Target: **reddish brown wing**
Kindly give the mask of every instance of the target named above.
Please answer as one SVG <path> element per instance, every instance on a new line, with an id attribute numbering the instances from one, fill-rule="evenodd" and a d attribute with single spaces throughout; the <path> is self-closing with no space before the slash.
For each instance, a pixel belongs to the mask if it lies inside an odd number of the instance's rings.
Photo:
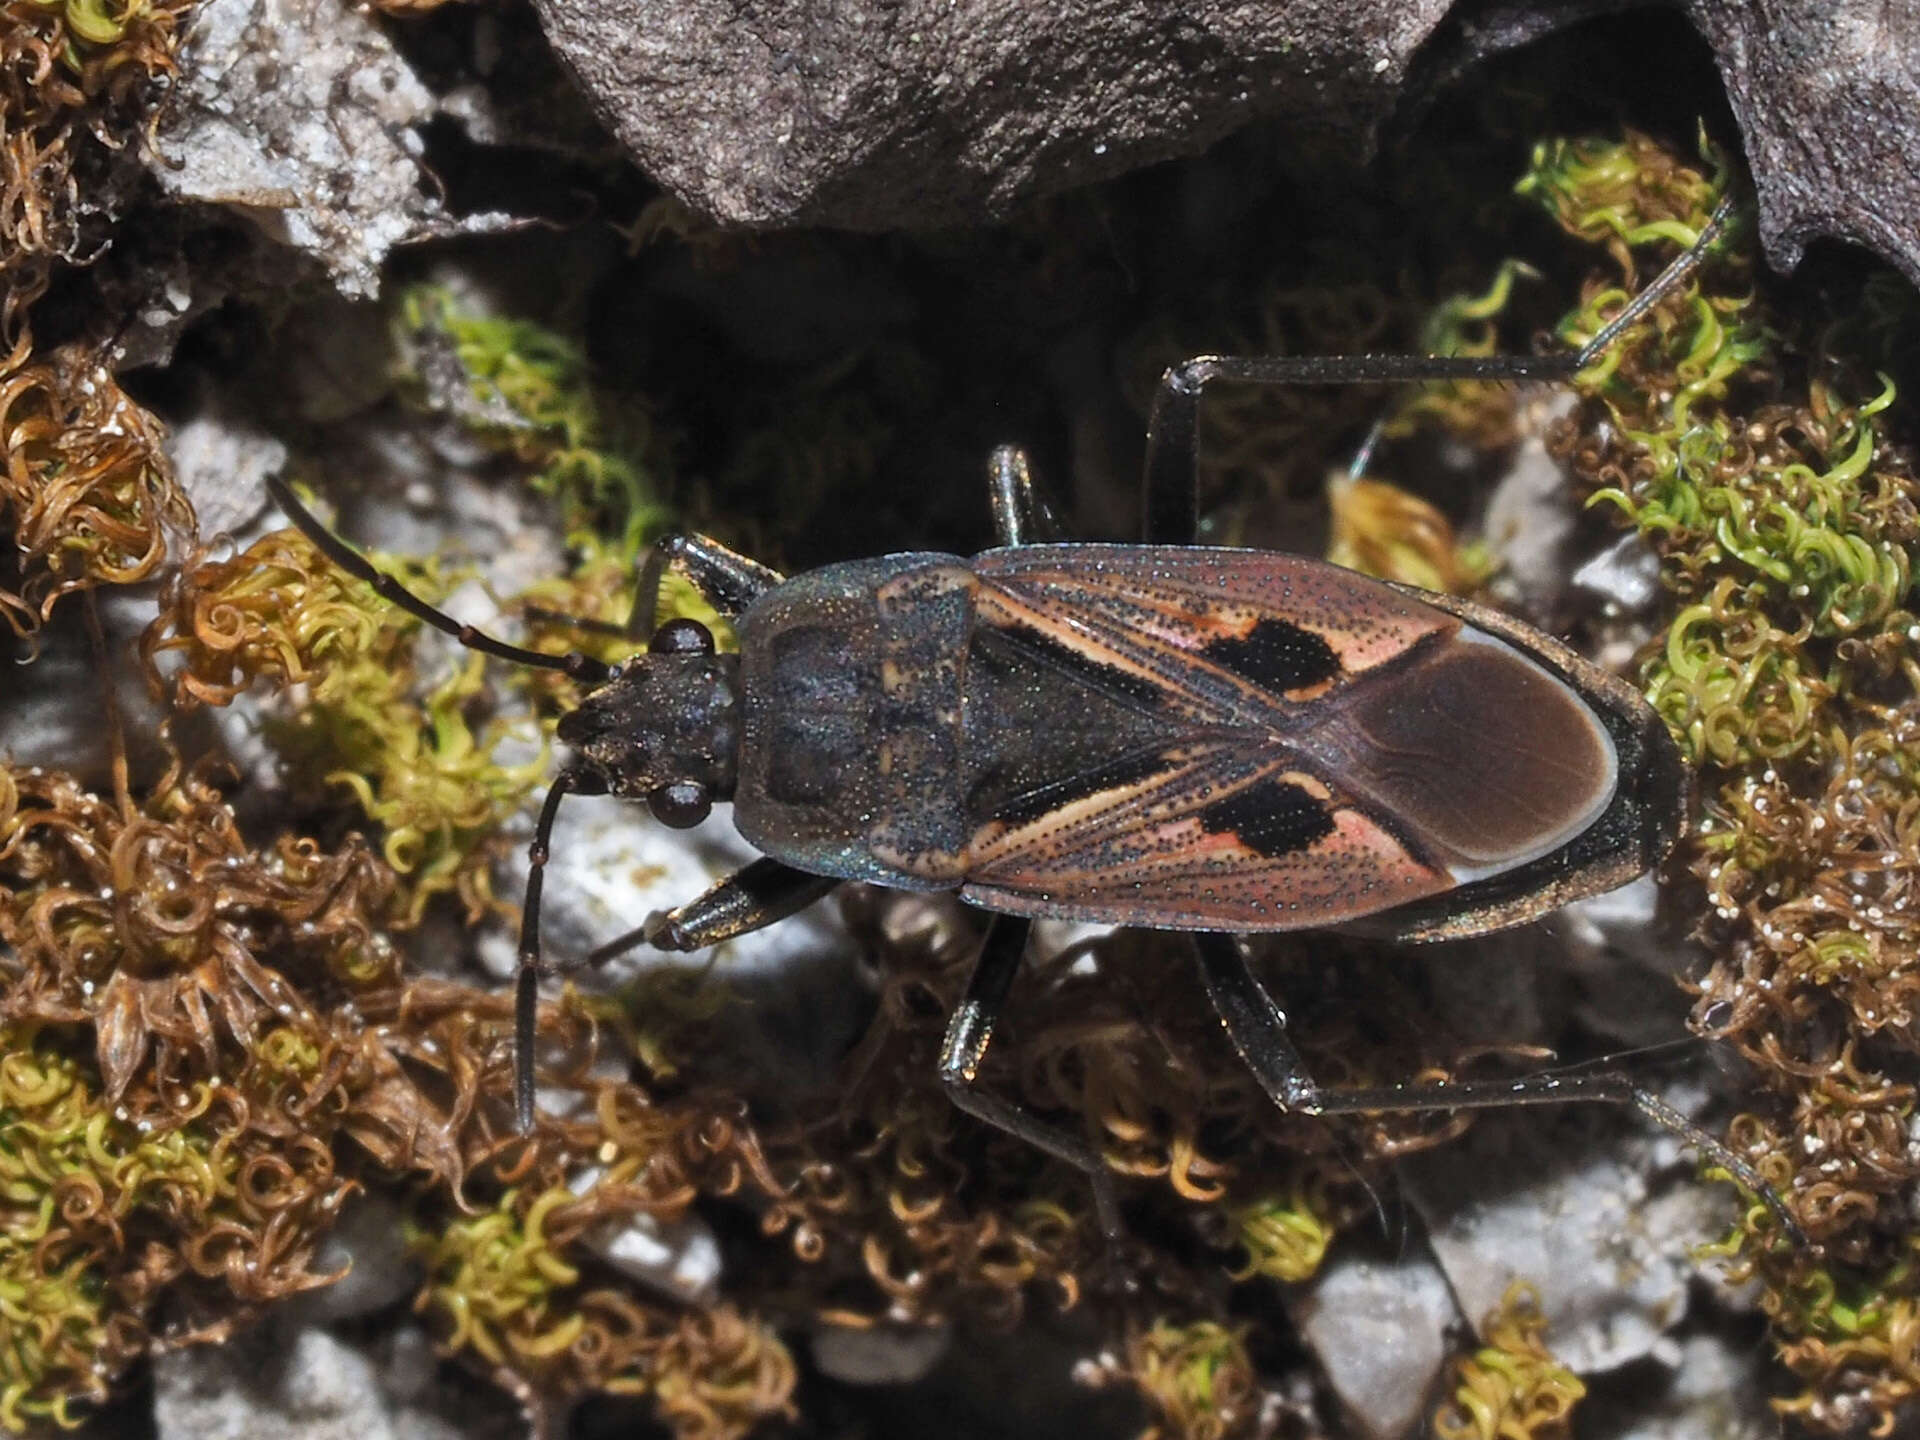
<path id="1" fill-rule="evenodd" d="M 1445 636 L 1459 629 L 1459 621 L 1358 574 L 1300 557 L 1244 550 L 1084 545 L 1027 547 L 984 554 L 973 563 L 984 584 L 975 602 L 983 622 L 1037 634 L 1155 690 L 1162 707 L 1195 723 L 1287 728 L 1302 705 L 1407 652 L 1428 636 Z"/>
<path id="2" fill-rule="evenodd" d="M 1072 662 L 1167 717 L 1168 745 L 1065 788 L 1053 803 L 1029 803 L 978 830 L 969 848 L 967 899 L 996 910 L 1186 928 L 1279 929 L 1337 924 L 1443 891 L 1456 883 L 1444 867 L 1413 853 L 1376 806 L 1354 797 L 1302 733 L 1346 684 L 1420 644 L 1456 632 L 1459 621 L 1357 575 L 1300 558 L 1245 551 L 1078 546 L 1024 548 L 980 556 L 974 567 L 984 583 L 975 598 L 977 620 Z"/>
<path id="3" fill-rule="evenodd" d="M 1217 739 L 1170 747 L 1130 774 L 1018 823 L 992 822 L 976 834 L 962 897 L 993 910 L 1173 928 L 1264 930 L 1330 926 L 1448 889 L 1454 882 L 1445 872 L 1421 863 L 1390 833 L 1300 763 L 1285 745 L 1259 740 Z"/>

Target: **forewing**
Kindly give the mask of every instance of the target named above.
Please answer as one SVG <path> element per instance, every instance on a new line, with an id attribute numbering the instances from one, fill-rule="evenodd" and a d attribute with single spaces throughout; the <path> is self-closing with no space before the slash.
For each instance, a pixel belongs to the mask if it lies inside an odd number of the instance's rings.
<path id="1" fill-rule="evenodd" d="M 1290 749 L 1269 739 L 1229 736 L 1173 745 L 1089 779 L 1051 805 L 1027 805 L 1013 818 L 988 822 L 973 838 L 963 897 L 988 909 L 1182 929 L 1276 930 L 1334 925 L 1436 893 L 1453 884 L 1447 874 L 1426 864 Z"/>
<path id="2" fill-rule="evenodd" d="M 1457 619 L 1357 574 L 1298 557 L 1231 549 L 1078 545 L 1021 547 L 977 556 L 974 568 L 984 582 L 976 600 L 978 620 L 1004 629 L 1084 670 L 1105 671 L 1116 687 L 1192 724 L 1284 730 L 1297 723 L 1302 710 L 1356 677 L 1403 654 L 1424 640 L 1458 630 Z"/>

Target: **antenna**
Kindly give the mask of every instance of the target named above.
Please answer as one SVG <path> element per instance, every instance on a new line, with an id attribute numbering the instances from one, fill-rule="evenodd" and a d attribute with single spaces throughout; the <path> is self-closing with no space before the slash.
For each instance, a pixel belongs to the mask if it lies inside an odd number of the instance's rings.
<path id="1" fill-rule="evenodd" d="M 603 683 L 613 675 L 613 667 L 575 650 L 558 656 L 513 645 L 456 620 L 417 596 L 394 576 L 380 570 L 326 527 L 297 498 L 287 482 L 276 476 L 267 478 L 266 485 L 276 504 L 293 524 L 336 566 L 371 586 L 383 598 L 458 641 L 462 645 L 488 655 L 524 666 L 558 671 L 579 682 L 591 685 Z"/>

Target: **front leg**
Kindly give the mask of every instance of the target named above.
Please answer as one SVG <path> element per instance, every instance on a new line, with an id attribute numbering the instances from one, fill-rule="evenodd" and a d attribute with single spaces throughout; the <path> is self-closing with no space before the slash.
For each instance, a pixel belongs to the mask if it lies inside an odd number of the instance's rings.
<path id="1" fill-rule="evenodd" d="M 1034 480 L 1029 459 L 1022 448 L 1002 445 L 994 450 L 989 463 L 989 504 L 997 543 L 1005 548 L 1062 539 L 1063 529 Z"/>
<path id="2" fill-rule="evenodd" d="M 544 870 L 550 853 L 550 838 L 559 802 L 568 793 L 597 793 L 589 775 L 563 771 L 551 788 L 536 826 L 523 913 L 516 991 L 515 1099 L 518 1128 L 523 1135 L 532 1129 L 535 1097 L 534 1057 L 537 1023 L 538 980 L 545 974 L 561 974 L 602 963 L 645 944 L 664 951 L 694 951 L 776 923 L 820 900 L 840 883 L 837 879 L 809 874 L 767 858 L 758 859 L 720 881 L 695 900 L 667 912 L 656 912 L 642 925 L 568 965 L 543 966 L 540 956 L 539 933 Z"/>
<path id="3" fill-rule="evenodd" d="M 637 645 L 644 645 L 654 634 L 660 588 L 669 569 L 683 575 L 712 609 L 729 620 L 736 618 L 754 599 L 782 582 L 782 575 L 704 535 L 675 532 L 659 539 L 648 549 L 640 565 L 633 604 L 623 625 L 529 606 L 525 613 L 532 619 L 594 633 L 623 637 Z"/>
<path id="4" fill-rule="evenodd" d="M 720 880 L 696 899 L 667 911 L 654 913 L 640 926 L 598 947 L 566 970 L 596 966 L 643 945 L 670 952 L 692 952 L 777 923 L 822 899 L 841 883 L 837 878 L 814 875 L 769 858 L 760 858 Z"/>

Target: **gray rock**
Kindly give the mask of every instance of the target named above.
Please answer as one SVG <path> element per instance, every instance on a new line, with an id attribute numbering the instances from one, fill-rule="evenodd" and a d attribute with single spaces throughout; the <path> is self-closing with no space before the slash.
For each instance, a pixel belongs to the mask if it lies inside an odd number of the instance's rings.
<path id="1" fill-rule="evenodd" d="M 758 857 L 733 828 L 729 806 L 720 806 L 703 825 L 684 832 L 664 827 L 641 806 L 609 797 L 571 797 L 560 813 L 545 881 L 542 923 L 543 949 L 550 962 L 564 964 L 582 959 L 589 951 L 639 927 L 651 913 L 691 901 L 722 876 Z M 777 973 L 802 956 L 847 948 L 844 932 L 830 903 L 822 903 L 779 924 L 725 942 L 723 967 L 730 980 Z M 584 985 L 618 985 L 662 964 L 705 967 L 714 953 L 670 954 L 640 946 L 592 971 L 580 971 L 575 978 Z M 518 846 L 497 887 L 502 894 L 515 894 L 525 885 L 525 849 Z M 503 980 L 511 971 L 513 956 L 511 945 L 482 956 Z"/>
<path id="2" fill-rule="evenodd" d="M 1765 1350 L 1744 1337 L 1734 1340 L 1710 1331 L 1662 1342 L 1652 1353 L 1660 1368 L 1658 1379 L 1632 1384 L 1629 1410 L 1617 1423 L 1608 1410 L 1608 1394 L 1599 1390 L 1580 1412 L 1583 1433 L 1605 1434 L 1615 1440 L 1768 1440 L 1781 1434 L 1781 1422 L 1765 1402 L 1769 1390 Z"/>
<path id="3" fill-rule="evenodd" d="M 105 665 L 82 621 L 83 601 L 69 596 L 31 643 L 0 629 L 0 666 L 8 677 L 0 691 L 0 754 L 10 765 L 72 770 L 101 793 L 111 793 L 114 730 L 102 721 L 105 684 L 111 684 L 136 788 L 163 775 L 169 758 L 156 737 L 166 713 L 154 702 L 138 660 L 138 639 L 154 613 L 152 586 L 103 588 L 95 593 L 105 644 Z M 39 653 L 30 670 L 16 668 L 31 646 Z"/>
<path id="4" fill-rule="evenodd" d="M 393 1200 L 376 1192 L 361 1192 L 343 1209 L 338 1222 L 322 1241 L 312 1267 L 316 1272 L 340 1274 L 340 1278 L 329 1286 L 302 1293 L 287 1304 L 287 1314 L 292 1320 L 326 1325 L 359 1318 L 384 1310 L 411 1296 L 419 1285 L 422 1269 L 407 1247 L 403 1231 L 403 1213 Z"/>
<path id="5" fill-rule="evenodd" d="M 1312 1351 L 1357 1432 L 1374 1440 L 1394 1440 L 1417 1432 L 1428 1411 L 1433 1390 L 1451 1352 L 1450 1333 L 1463 1323 L 1444 1273 L 1424 1249 L 1393 1260 L 1346 1253 L 1328 1263 L 1311 1286 L 1286 1292 L 1287 1310 Z"/>
<path id="6" fill-rule="evenodd" d="M 267 1435 L 279 1440 L 393 1440 L 396 1434 L 374 1365 L 360 1352 L 316 1327 L 289 1330 L 271 1323 L 241 1333 L 226 1345 L 193 1347 L 159 1354 L 154 1358 L 155 1422 L 158 1440 L 254 1440 Z"/>
<path id="7" fill-rule="evenodd" d="M 1394 3 L 1299 0 L 1286 5 L 1113 3 L 1030 4 L 1023 0 L 775 0 L 746 7 L 728 0 L 595 6 L 578 0 L 539 0 L 543 26 L 611 129 L 648 172 L 697 210 L 738 225 L 832 224 L 868 228 L 941 225 L 1003 211 L 1020 196 L 1054 191 L 1199 150 L 1259 113 L 1289 114 L 1305 129 L 1362 140 L 1391 106 L 1413 54 L 1446 11 L 1445 0 Z"/>
<path id="8" fill-rule="evenodd" d="M 1476 61 L 1612 7 L 1533 0 L 1477 8 L 1436 44 L 1449 0 L 1288 0 L 1274 4 L 979 0 L 686 0 L 675 5 L 536 0 L 547 33 L 609 127 L 646 170 L 698 212 L 743 225 L 934 226 L 991 217 L 1024 195 L 1049 193 L 1203 148 L 1257 115 L 1278 117 L 1300 139 L 1328 138 L 1351 155 L 1365 154 L 1391 111 L 1416 110 L 1427 93 Z M 1920 145 L 1920 27 L 1913 8 L 1874 0 L 1672 0 L 1712 46 L 1755 169 L 1766 249 L 1777 268 L 1792 269 L 1810 237 L 1833 236 L 1866 244 L 1920 281 L 1920 173 L 1907 161 Z"/>
<path id="9" fill-rule="evenodd" d="M 1687 0 L 1684 7 L 1693 24 L 1712 45 L 1732 109 L 1743 133 L 1760 203 L 1760 234 L 1772 265 L 1783 271 L 1794 269 L 1810 239 L 1829 236 L 1865 245 L 1899 267 L 1913 283 L 1920 284 L 1920 174 L 1912 160 L 1920 150 L 1920 9 L 1894 0 Z"/>
<path id="10" fill-rule="evenodd" d="M 909 1384 L 922 1379 L 943 1356 L 954 1338 L 946 1325 L 910 1327 L 881 1325 L 865 1328 L 824 1325 L 815 1330 L 810 1340 L 813 1357 L 820 1370 L 835 1379 L 854 1385 Z"/>
<path id="11" fill-rule="evenodd" d="M 614 1269 L 662 1295 L 686 1304 L 711 1306 L 718 1297 L 721 1268 L 720 1248 L 711 1227 L 694 1212 L 670 1222 L 643 1211 L 624 1218 L 606 1220 L 582 1234 L 581 1243 Z M 583 1196 L 595 1186 L 604 1172 L 596 1167 L 578 1173 L 568 1182 L 573 1193 Z"/>
<path id="12" fill-rule="evenodd" d="M 266 237 L 309 254 L 347 295 L 370 296 L 378 293 L 380 265 L 393 245 L 435 230 L 440 206 L 430 198 L 406 128 L 431 116 L 434 101 L 369 14 L 316 0 L 207 0 L 197 11 L 185 63 L 156 148 L 167 163 L 152 166 L 156 182 L 174 199 L 220 206 L 249 220 Z"/>
<path id="13" fill-rule="evenodd" d="M 1637 531 L 1624 534 L 1600 553 L 1579 566 L 1570 579 L 1571 587 L 1599 597 L 1613 614 L 1636 614 L 1651 607 L 1660 594 L 1660 558 L 1650 544 Z"/>
<path id="14" fill-rule="evenodd" d="M 1564 907 L 1553 920 L 1565 967 L 1581 984 L 1572 1010 L 1584 1027 L 1624 1047 L 1652 1046 L 1685 1039 L 1690 1001 L 1676 979 L 1696 962 L 1699 947 L 1685 938 L 1673 916 L 1663 911 L 1660 882 L 1648 874 L 1614 891 Z"/>
<path id="15" fill-rule="evenodd" d="M 208 408 L 180 425 L 169 438 L 168 451 L 180 483 L 194 507 L 203 541 L 222 535 L 240 537 L 265 516 L 271 502 L 263 486 L 266 478 L 280 473 L 287 465 L 288 453 L 284 443 L 249 420 Z M 279 524 L 276 511 L 269 523 Z"/>
<path id="16" fill-rule="evenodd" d="M 1489 498 L 1479 527 L 1486 543 L 1500 557 L 1501 569 L 1494 586 L 1502 598 L 1535 616 L 1551 613 L 1564 593 L 1567 582 L 1567 551 L 1576 531 L 1577 509 L 1561 465 L 1548 454 L 1543 436 L 1550 422 L 1574 408 L 1571 397 L 1562 392 L 1543 394 L 1523 411 L 1523 437 L 1507 470 Z"/>
<path id="17" fill-rule="evenodd" d="M 1656 1185 L 1650 1180 L 1676 1153 L 1669 1137 L 1640 1130 L 1623 1116 L 1568 1107 L 1556 1114 L 1486 1114 L 1462 1142 L 1404 1160 L 1397 1169 L 1407 1195 L 1428 1226 L 1431 1244 L 1462 1311 L 1476 1321 L 1495 1310 L 1514 1281 L 1530 1282 L 1539 1292 L 1554 1354 L 1578 1374 L 1609 1370 L 1647 1355 L 1688 1312 L 1689 1246 L 1719 1235 L 1732 1211 L 1727 1192 L 1690 1182 Z"/>
<path id="18" fill-rule="evenodd" d="M 586 989 L 615 989 L 661 967 L 702 970 L 712 965 L 730 993 L 728 1023 L 733 1045 L 757 1076 L 749 1088 L 768 1086 L 784 1092 L 834 1083 L 836 1067 L 864 1025 L 872 999 L 856 977 L 854 952 L 834 901 L 829 899 L 778 923 L 691 954 L 658 951 L 641 944 L 595 968 L 574 970 L 568 980 Z M 727 805 L 693 831 L 663 828 L 643 807 L 606 797 L 574 797 L 561 810 L 543 893 L 542 950 L 549 965 L 580 961 L 591 950 L 637 929 L 652 912 L 682 904 L 757 855 L 734 831 Z M 515 937 L 499 929 L 477 938 L 480 963 L 502 984 L 511 979 L 517 964 Z M 496 882 L 496 893 L 516 896 L 525 885 L 526 848 L 516 845 Z"/>

